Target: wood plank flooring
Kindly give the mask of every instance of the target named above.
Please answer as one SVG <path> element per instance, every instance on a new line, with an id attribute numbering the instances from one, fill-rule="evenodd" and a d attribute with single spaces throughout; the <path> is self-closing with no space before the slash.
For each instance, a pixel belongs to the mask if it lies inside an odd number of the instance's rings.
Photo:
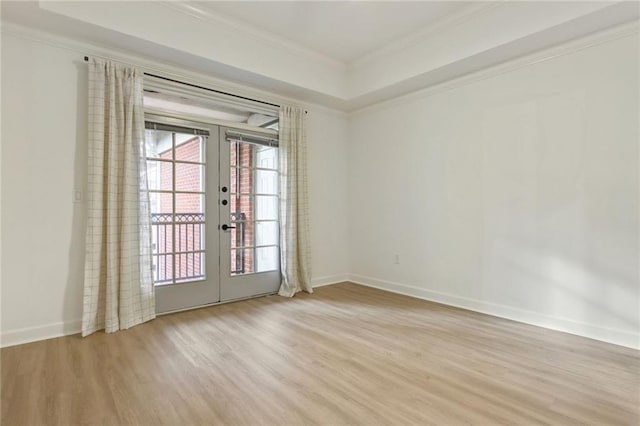
<path id="1" fill-rule="evenodd" d="M 292 299 L 273 296 L 164 316 L 146 324 L 111 335 L 98 333 L 84 339 L 71 336 L 2 349 L 1 425 L 92 425 L 255 425 L 358 424 L 362 425 L 555 424 L 640 424 L 640 352 L 592 340 L 346 283 L 317 289 L 315 295 L 300 294 Z"/>

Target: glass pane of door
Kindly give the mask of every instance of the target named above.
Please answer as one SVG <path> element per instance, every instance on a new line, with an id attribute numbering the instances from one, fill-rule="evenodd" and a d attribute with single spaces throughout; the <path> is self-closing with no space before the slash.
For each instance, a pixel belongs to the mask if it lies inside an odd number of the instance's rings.
<path id="1" fill-rule="evenodd" d="M 205 254 L 204 236 L 205 232 L 205 205 L 206 201 L 205 170 L 206 164 L 204 154 L 207 139 L 203 136 L 162 130 L 147 130 L 146 137 L 148 182 L 151 206 L 152 242 L 154 281 L 156 285 L 183 283 L 198 280 L 206 279 L 205 265 L 203 261 Z"/>
<path id="2" fill-rule="evenodd" d="M 278 211 L 278 189 L 277 148 L 239 140 L 231 140 L 229 145 L 230 153 L 230 168 L 229 172 L 230 184 L 230 204 L 229 221 L 236 228 L 231 231 L 230 261 L 230 274 L 237 275 L 277 270 L 279 266 L 278 255 L 278 242 L 273 233 L 274 228 L 277 229 Z"/>
<path id="3" fill-rule="evenodd" d="M 156 288 L 156 302 L 157 312 L 165 312 L 218 302 L 219 298 L 219 245 L 217 227 L 219 220 L 218 204 L 219 152 L 219 127 L 203 124 L 146 115 L 147 127 L 145 138 L 148 188 L 151 211 L 153 277 Z"/>

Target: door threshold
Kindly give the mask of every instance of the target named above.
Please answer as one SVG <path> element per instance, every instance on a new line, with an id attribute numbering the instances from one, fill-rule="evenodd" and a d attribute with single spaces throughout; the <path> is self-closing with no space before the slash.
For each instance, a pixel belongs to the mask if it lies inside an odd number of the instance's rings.
<path id="1" fill-rule="evenodd" d="M 215 306 L 236 302 L 246 300 L 269 296 L 279 294 L 276 292 L 269 292 L 271 293 L 266 293 L 240 298 L 223 301 L 216 302 L 190 307 L 158 313 L 156 313 L 156 316 L 160 316 L 177 313 L 199 309 Z"/>

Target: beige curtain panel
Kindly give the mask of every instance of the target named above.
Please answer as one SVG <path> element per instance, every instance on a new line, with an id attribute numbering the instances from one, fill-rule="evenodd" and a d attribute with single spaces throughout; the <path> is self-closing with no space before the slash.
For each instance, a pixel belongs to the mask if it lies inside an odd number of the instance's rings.
<path id="1" fill-rule="evenodd" d="M 308 208 L 306 153 L 306 140 L 305 127 L 306 115 L 302 109 L 289 106 L 282 106 L 280 110 L 279 125 L 279 160 L 280 178 L 279 182 L 280 222 L 280 256 L 282 280 L 279 292 L 282 296 L 291 297 L 299 291 L 313 292 L 310 280 L 310 246 Z"/>
<path id="2" fill-rule="evenodd" d="M 103 328 L 108 333 L 138 325 L 155 317 L 155 299 L 152 275 L 149 203 L 147 188 L 144 133 L 143 90 L 143 74 L 134 68 L 98 59 L 91 59 L 89 66 L 89 165 L 88 188 L 87 195 L 88 209 L 82 331 L 83 337 Z"/>

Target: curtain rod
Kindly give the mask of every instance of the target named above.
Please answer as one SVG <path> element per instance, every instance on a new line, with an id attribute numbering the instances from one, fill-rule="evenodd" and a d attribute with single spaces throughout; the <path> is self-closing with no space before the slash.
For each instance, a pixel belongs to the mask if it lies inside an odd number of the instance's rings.
<path id="1" fill-rule="evenodd" d="M 172 82 L 181 84 L 200 89 L 212 92 L 229 96 L 241 99 L 259 103 L 275 107 L 280 108 L 280 105 L 272 103 L 238 95 L 205 87 L 181 81 L 144 72 L 144 75 L 151 77 L 157 78 Z M 88 62 L 89 58 L 88 56 L 84 56 L 84 61 Z M 305 115 L 307 112 L 305 109 Z"/>

